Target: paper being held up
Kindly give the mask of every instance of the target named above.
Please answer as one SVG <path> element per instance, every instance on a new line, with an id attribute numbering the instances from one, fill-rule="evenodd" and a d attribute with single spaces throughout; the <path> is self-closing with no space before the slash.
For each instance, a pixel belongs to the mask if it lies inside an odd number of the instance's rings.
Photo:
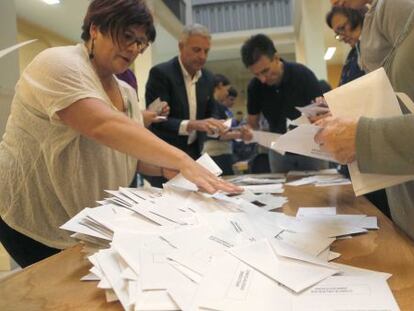
<path id="1" fill-rule="evenodd" d="M 358 118 L 362 116 L 374 118 L 398 116 L 402 114 L 397 98 L 383 67 L 360 78 L 333 90 L 325 94 L 325 98 L 334 117 L 354 118 Z M 381 175 L 377 174 L 362 174 L 359 169 L 357 163 L 355 162 L 348 165 L 353 186 L 356 196 L 402 183 L 414 179 L 414 176 Z"/>
<path id="2" fill-rule="evenodd" d="M 296 128 L 279 137 L 279 139 L 271 144 L 271 148 L 276 151 L 282 154 L 289 152 L 307 156 L 314 158 L 331 161 L 335 161 L 332 156 L 328 153 L 321 150 L 319 145 L 314 141 L 314 137 L 320 129 L 320 127 L 313 125 L 309 125 L 305 124 L 299 126 Z"/>

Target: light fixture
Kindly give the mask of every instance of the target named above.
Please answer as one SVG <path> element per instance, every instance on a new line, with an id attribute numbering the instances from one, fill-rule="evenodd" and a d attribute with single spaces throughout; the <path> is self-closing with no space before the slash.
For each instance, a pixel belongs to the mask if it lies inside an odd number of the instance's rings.
<path id="1" fill-rule="evenodd" d="M 328 60 L 332 59 L 332 58 L 334 55 L 336 51 L 336 47 L 329 47 L 326 52 L 324 58 L 324 60 Z"/>
<path id="2" fill-rule="evenodd" d="M 44 2 L 49 5 L 53 5 L 61 3 L 60 2 L 60 0 L 41 0 Z"/>

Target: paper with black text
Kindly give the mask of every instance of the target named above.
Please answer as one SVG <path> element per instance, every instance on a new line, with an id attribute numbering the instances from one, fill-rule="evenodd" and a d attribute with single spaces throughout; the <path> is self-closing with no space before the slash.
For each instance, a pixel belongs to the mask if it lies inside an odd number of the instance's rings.
<path id="1" fill-rule="evenodd" d="M 362 116 L 374 118 L 398 116 L 402 114 L 397 98 L 383 67 L 347 84 L 346 84 L 327 93 L 324 96 L 334 117 L 354 118 L 358 118 Z M 414 175 L 391 175 L 365 174 L 361 173 L 356 162 L 354 162 L 348 165 L 354 191 L 357 196 L 406 182 L 414 179 Z"/>

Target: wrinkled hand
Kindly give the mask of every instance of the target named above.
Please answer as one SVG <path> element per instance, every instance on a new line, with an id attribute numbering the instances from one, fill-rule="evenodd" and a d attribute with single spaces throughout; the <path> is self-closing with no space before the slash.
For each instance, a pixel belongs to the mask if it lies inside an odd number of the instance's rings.
<path id="1" fill-rule="evenodd" d="M 187 179 L 195 184 L 202 190 L 212 194 L 220 190 L 229 193 L 242 193 L 243 189 L 230 183 L 229 183 L 218 177 L 217 177 L 202 166 L 190 158 L 187 160 L 182 162 L 180 169 L 181 174 Z"/>
<path id="2" fill-rule="evenodd" d="M 332 116 L 331 112 L 327 112 L 329 113 L 320 114 L 315 116 L 309 116 L 308 118 L 311 123 L 315 123 L 326 118 L 331 117 L 332 117 Z"/>
<path id="3" fill-rule="evenodd" d="M 321 107 L 325 107 L 328 108 L 327 102 L 326 101 L 324 97 L 322 96 L 318 96 L 320 97 L 316 97 L 311 103 Z"/>
<path id="4" fill-rule="evenodd" d="M 228 129 L 224 124 L 224 120 L 220 120 L 212 118 L 207 118 L 209 119 L 197 120 L 190 120 L 187 128 L 188 132 L 196 131 L 205 132 L 210 135 L 215 135 L 222 134 L 228 131 Z"/>
<path id="5" fill-rule="evenodd" d="M 340 164 L 347 164 L 353 162 L 356 157 L 356 133 L 358 120 L 353 119 L 335 118 L 327 117 L 315 123 L 322 128 L 314 137 L 315 142 L 319 144 L 322 150 L 329 152 Z"/>

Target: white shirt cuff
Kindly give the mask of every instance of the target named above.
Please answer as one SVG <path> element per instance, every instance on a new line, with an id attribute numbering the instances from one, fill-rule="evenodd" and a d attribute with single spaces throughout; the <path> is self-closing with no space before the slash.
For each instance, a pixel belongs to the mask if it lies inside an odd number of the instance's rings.
<path id="1" fill-rule="evenodd" d="M 189 132 L 187 130 L 188 125 L 189 121 L 190 120 L 183 120 L 180 124 L 179 131 L 179 135 L 186 136 L 190 135 L 189 134 Z"/>

